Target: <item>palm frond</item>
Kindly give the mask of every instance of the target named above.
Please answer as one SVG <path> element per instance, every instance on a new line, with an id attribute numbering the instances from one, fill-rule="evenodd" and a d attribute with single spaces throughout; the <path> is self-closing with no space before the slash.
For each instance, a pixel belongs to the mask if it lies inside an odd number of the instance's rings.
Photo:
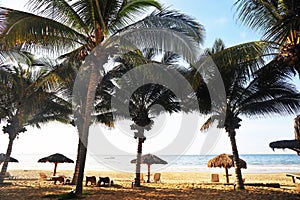
<path id="1" fill-rule="evenodd" d="M 149 28 L 144 28 L 134 29 L 122 32 L 120 35 L 111 37 L 110 39 L 106 41 L 104 45 L 107 46 L 116 44 L 119 45 L 118 51 L 119 49 L 120 53 L 125 53 L 129 51 L 134 51 L 137 49 L 152 48 L 162 52 L 163 50 L 172 52 L 181 56 L 189 63 L 195 63 L 197 60 L 200 54 L 198 45 L 189 37 L 184 34 L 180 32 L 174 31 L 167 29 L 154 28 L 147 27 Z"/>
<path id="2" fill-rule="evenodd" d="M 27 47 L 35 46 L 33 47 L 47 48 L 47 47 L 53 51 L 61 50 L 67 51 L 68 48 L 73 48 L 80 44 L 85 43 L 85 36 L 69 27 L 51 19 L 46 18 L 28 13 L 0 7 L 0 17 L 5 19 L 5 24 L 4 29 L 0 30 L 1 34 L 0 38 L 3 43 L 8 46 L 13 46 L 27 42 Z"/>
<path id="3" fill-rule="evenodd" d="M 146 11 L 151 7 L 161 10 L 162 8 L 160 4 L 157 0 L 131 0 L 129 1 L 119 1 L 123 3 L 121 3 L 119 9 L 115 14 L 115 15 L 111 17 L 110 22 L 108 26 L 108 30 L 112 33 L 114 33 L 123 28 L 127 25 L 133 23 L 138 15 L 144 11 Z M 110 1 L 113 2 L 117 2 L 115 1 Z"/>
<path id="4" fill-rule="evenodd" d="M 119 31 L 129 30 L 127 29 L 147 28 L 166 29 L 172 30 L 174 32 L 179 32 L 187 36 L 192 38 L 196 43 L 202 43 L 204 38 L 204 30 L 203 26 L 188 16 L 175 11 L 161 10 L 163 11 L 158 12 L 154 12 L 148 16 L 141 20 Z"/>
<path id="5" fill-rule="evenodd" d="M 180 57 L 179 55 L 172 52 L 165 52 L 163 55 L 162 60 L 161 58 L 161 63 L 167 64 L 169 65 L 173 65 L 178 62 Z"/>
<path id="6" fill-rule="evenodd" d="M 54 0 L 56 1 L 48 0 L 29 0 L 28 3 L 29 6 L 31 11 L 35 12 L 39 12 L 39 14 L 46 17 L 47 18 L 54 20 L 70 27 L 78 32 L 83 33 L 81 34 L 89 35 L 89 28 L 74 9 L 70 3 L 67 2 L 70 0 Z"/>
<path id="7" fill-rule="evenodd" d="M 212 125 L 214 121 L 213 119 L 215 119 L 213 117 L 209 117 L 202 126 L 201 125 L 200 131 L 204 131 L 209 129 Z"/>
<path id="8" fill-rule="evenodd" d="M 256 30 L 260 30 L 264 34 L 264 38 L 268 40 L 276 41 L 282 44 L 284 44 L 292 32 L 300 30 L 300 22 L 298 18 L 300 11 L 300 2 L 296 0 L 284 0 L 280 1 L 276 0 L 238 0 L 235 4 L 237 8 L 238 17 L 243 23 Z M 297 39 L 299 37 L 295 35 L 293 39 Z"/>
<path id="9" fill-rule="evenodd" d="M 234 4 L 237 8 L 238 18 L 245 24 L 254 29 L 261 29 L 265 30 L 270 28 L 269 27 L 273 25 L 276 21 L 281 19 L 281 16 L 277 9 L 278 7 L 278 1 L 258 0 L 239 0 Z"/>

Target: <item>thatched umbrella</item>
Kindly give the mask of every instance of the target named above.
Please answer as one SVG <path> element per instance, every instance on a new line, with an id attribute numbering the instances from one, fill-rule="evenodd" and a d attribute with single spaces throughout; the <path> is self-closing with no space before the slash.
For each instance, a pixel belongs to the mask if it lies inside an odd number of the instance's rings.
<path id="1" fill-rule="evenodd" d="M 47 162 L 51 162 L 55 164 L 53 175 L 54 177 L 56 174 L 57 164 L 60 163 L 74 163 L 74 161 L 61 154 L 57 153 L 56 154 L 50 155 L 50 156 L 39 159 L 38 162 L 43 162 L 43 163 Z"/>
<path id="2" fill-rule="evenodd" d="M 150 166 L 153 164 L 168 164 L 167 162 L 156 156 L 152 154 L 146 154 L 141 157 L 141 164 L 147 164 L 148 166 L 148 179 L 147 181 L 149 184 L 150 180 Z M 131 159 L 131 163 L 136 163 L 136 159 L 133 159 L 132 161 Z"/>
<path id="3" fill-rule="evenodd" d="M 284 140 L 272 142 L 268 145 L 274 150 L 276 148 L 286 149 L 287 148 L 296 151 L 299 156 L 300 154 L 300 115 L 298 115 L 294 120 L 294 129 L 295 139 L 291 140 Z"/>
<path id="4" fill-rule="evenodd" d="M 226 176 L 226 182 L 229 183 L 229 180 L 228 169 L 235 166 L 234 165 L 233 155 L 223 153 L 215 157 L 208 161 L 208 167 L 221 167 L 225 168 Z M 241 159 L 239 159 L 239 163 L 241 168 L 247 168 L 247 165 L 245 161 Z"/>
<path id="5" fill-rule="evenodd" d="M 0 155 L 0 164 L 3 162 L 5 162 L 6 154 L 2 153 Z M 18 162 L 18 160 L 14 158 L 10 157 L 8 162 Z"/>
<path id="6" fill-rule="evenodd" d="M 286 148 L 296 151 L 299 156 L 300 154 L 300 140 L 296 140 L 296 139 L 294 140 L 284 140 L 272 142 L 269 145 L 271 149 L 272 147 L 273 151 L 275 148 L 287 149 Z"/>

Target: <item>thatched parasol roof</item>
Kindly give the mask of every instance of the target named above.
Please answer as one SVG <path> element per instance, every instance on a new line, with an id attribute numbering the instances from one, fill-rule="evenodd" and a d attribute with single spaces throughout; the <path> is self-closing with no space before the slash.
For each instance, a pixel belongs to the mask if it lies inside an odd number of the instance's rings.
<path id="1" fill-rule="evenodd" d="M 142 156 L 141 159 L 141 164 L 151 164 L 149 165 L 154 164 L 168 164 L 167 162 L 156 156 L 152 154 L 146 154 Z M 131 163 L 136 163 L 136 159 L 132 159 L 134 160 L 131 160 Z"/>
<path id="2" fill-rule="evenodd" d="M 61 154 L 57 153 L 40 159 L 39 158 L 38 162 L 46 162 L 61 163 L 74 163 L 74 161 Z"/>
<path id="3" fill-rule="evenodd" d="M 142 156 L 141 157 L 141 164 L 147 164 L 148 166 L 148 179 L 147 181 L 149 184 L 150 180 L 150 166 L 153 164 L 168 164 L 167 162 L 156 156 L 152 154 L 146 154 Z M 131 163 L 136 163 L 137 161 L 137 159 L 133 159 L 132 161 L 131 159 Z"/>
<path id="4" fill-rule="evenodd" d="M 272 147 L 273 151 L 275 148 L 287 149 L 285 148 L 290 149 L 296 151 L 299 155 L 300 151 L 300 140 L 283 140 L 279 141 L 271 142 L 269 145 L 271 149 Z"/>
<path id="5" fill-rule="evenodd" d="M 0 156 L 0 164 L 5 161 L 6 155 L 7 154 L 1 153 Z M 18 162 L 18 160 L 14 158 L 10 157 L 9 160 L 9 162 Z"/>
<path id="6" fill-rule="evenodd" d="M 295 118 L 294 119 L 294 129 L 295 139 L 293 140 L 284 140 L 272 142 L 268 145 L 274 150 L 276 148 L 286 149 L 290 149 L 296 151 L 299 156 L 300 154 L 300 115 L 299 115 Z"/>
<path id="7" fill-rule="evenodd" d="M 230 168 L 234 166 L 233 155 L 223 153 L 215 157 L 208 161 L 208 167 L 217 167 Z M 240 158 L 239 163 L 241 168 L 247 168 L 247 165 L 245 161 L 241 159 Z"/>
<path id="8" fill-rule="evenodd" d="M 57 153 L 52 155 L 39 159 L 38 162 L 51 162 L 55 164 L 54 169 L 53 176 L 57 175 L 56 174 L 57 164 L 60 163 L 74 163 L 74 161 L 61 154 Z"/>

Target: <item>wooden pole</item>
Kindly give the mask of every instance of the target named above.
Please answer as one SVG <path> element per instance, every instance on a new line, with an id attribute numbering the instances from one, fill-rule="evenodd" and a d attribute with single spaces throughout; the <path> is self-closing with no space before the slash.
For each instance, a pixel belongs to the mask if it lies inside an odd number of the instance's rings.
<path id="1" fill-rule="evenodd" d="M 150 183 L 150 165 L 152 164 L 148 164 L 148 178 L 147 183 Z"/>
<path id="2" fill-rule="evenodd" d="M 58 162 L 54 162 L 55 165 L 54 168 L 53 176 L 56 176 L 56 171 Z"/>
<path id="3" fill-rule="evenodd" d="M 228 169 L 229 168 L 225 167 L 226 179 L 226 183 L 229 183 L 229 178 Z"/>

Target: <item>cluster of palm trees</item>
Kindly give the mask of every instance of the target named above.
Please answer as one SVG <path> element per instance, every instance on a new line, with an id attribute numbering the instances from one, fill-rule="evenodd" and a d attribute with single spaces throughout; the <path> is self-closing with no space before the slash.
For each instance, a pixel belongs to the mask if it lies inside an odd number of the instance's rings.
<path id="1" fill-rule="evenodd" d="M 26 126 L 31 125 L 39 127 L 40 123 L 56 120 L 76 126 L 80 137 L 78 144 L 77 157 L 73 181 L 76 186 L 75 195 L 81 197 L 89 128 L 92 123 L 100 123 L 113 127 L 115 118 L 130 118 L 133 122 L 132 129 L 137 131 L 136 136 L 139 142 L 137 156 L 137 175 L 135 184 L 139 187 L 139 162 L 142 151 L 142 144 L 145 140 L 144 131 L 151 129 L 153 122 L 151 118 L 163 112 L 193 111 L 198 110 L 200 114 L 210 114 L 211 116 L 203 126 L 202 130 L 209 128 L 212 123 L 216 121 L 219 128 L 225 128 L 231 142 L 235 164 L 237 188 L 243 189 L 242 176 L 238 161 L 239 157 L 235 137 L 241 121 L 240 115 L 246 116 L 296 113 L 300 107 L 300 94 L 288 80 L 295 73 L 300 71 L 298 60 L 300 36 L 299 24 L 300 4 L 295 0 L 258 0 L 237 0 L 236 5 L 239 19 L 250 27 L 261 30 L 264 34 L 262 41 L 251 42 L 227 48 L 221 40 L 217 40 L 213 47 L 205 51 L 200 61 L 213 60 L 223 80 L 224 96 L 220 97 L 219 90 L 209 90 L 208 85 L 213 84 L 215 79 L 208 71 L 200 76 L 194 62 L 197 57 L 198 46 L 203 40 L 204 28 L 191 18 L 175 11 L 166 11 L 157 0 L 97 0 L 93 1 L 81 0 L 76 1 L 62 0 L 28 0 L 32 13 L 24 12 L 0 7 L 1 68 L 0 73 L 0 111 L 1 121 L 6 124 L 3 128 L 3 132 L 9 134 L 9 143 L 6 154 L 7 158 L 2 167 L 0 178 L 0 183 L 3 182 L 14 140 L 19 134 L 26 131 Z M 140 65 L 157 65 L 178 70 L 194 89 L 193 94 L 185 94 L 190 97 L 194 96 L 198 106 L 181 107 L 182 99 L 162 84 L 146 84 L 136 89 L 125 102 L 114 94 L 129 91 L 119 86 L 122 81 L 127 81 L 125 85 L 134 85 L 134 79 L 122 79 L 126 73 L 133 69 L 139 70 Z M 141 14 L 150 8 L 156 10 L 141 20 L 137 20 L 136 16 Z M 179 67 L 179 59 L 186 59 L 190 64 L 190 68 Z M 103 66 L 112 59 L 117 64 L 109 71 Z M 225 98 L 223 104 L 215 104 L 215 99 L 211 96 Z M 146 77 L 151 77 L 151 71 L 141 69 Z M 121 106 L 113 107 L 111 101 L 119 102 Z M 154 109 L 156 104 L 160 105 L 165 109 Z M 49 55 L 58 57 L 54 59 L 46 59 Z M 129 110 L 129 116 L 122 108 Z M 156 60 L 160 55 L 163 60 Z M 39 58 L 32 54 L 40 54 Z"/>

